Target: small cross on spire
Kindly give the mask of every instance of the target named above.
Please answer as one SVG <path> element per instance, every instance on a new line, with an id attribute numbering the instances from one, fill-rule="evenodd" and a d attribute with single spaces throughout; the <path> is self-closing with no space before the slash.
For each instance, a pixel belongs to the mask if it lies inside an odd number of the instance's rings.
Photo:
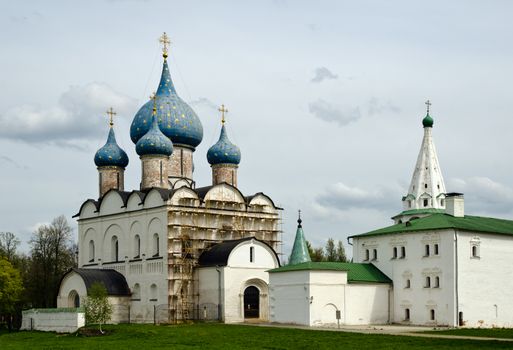
<path id="1" fill-rule="evenodd" d="M 113 122 L 113 117 L 118 114 L 112 109 L 114 108 L 110 107 L 108 111 L 107 109 L 107 115 L 109 115 L 109 123 L 110 127 L 113 127 L 114 123 Z"/>
<path id="2" fill-rule="evenodd" d="M 223 103 L 220 108 L 217 110 L 220 111 L 222 113 L 222 117 L 221 121 L 224 126 L 225 123 L 225 113 L 228 113 L 228 111 L 225 107 Z"/>
<path id="3" fill-rule="evenodd" d="M 430 107 L 432 104 L 429 99 L 425 102 L 425 103 L 427 107 L 427 113 L 429 116 L 430 108 Z"/>
<path id="4" fill-rule="evenodd" d="M 162 52 L 163 50 L 163 57 L 166 58 L 168 57 L 168 45 L 172 44 L 166 32 L 163 32 L 162 36 L 159 38 L 159 42 L 163 45 Z"/>

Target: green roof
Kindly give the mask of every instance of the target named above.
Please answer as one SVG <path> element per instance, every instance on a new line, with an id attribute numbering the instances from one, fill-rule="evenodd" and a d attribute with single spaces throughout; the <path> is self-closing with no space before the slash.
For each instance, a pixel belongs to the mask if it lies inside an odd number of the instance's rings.
<path id="1" fill-rule="evenodd" d="M 404 211 L 394 216 L 393 218 L 395 218 L 402 215 L 407 215 L 424 214 L 428 214 L 443 213 L 446 211 L 443 209 L 427 208 L 425 209 L 412 209 Z"/>
<path id="2" fill-rule="evenodd" d="M 350 236 L 349 238 L 371 236 L 410 232 L 435 230 L 444 229 L 455 229 L 465 231 L 499 234 L 513 235 L 513 221 L 486 217 L 473 216 L 455 217 L 448 214 L 437 213 L 429 216 L 412 220 L 408 222 L 394 225 L 357 235 Z"/>
<path id="3" fill-rule="evenodd" d="M 348 282 L 353 283 L 363 282 L 386 283 L 391 283 L 391 280 L 382 272 L 372 264 L 362 263 L 325 262 L 307 262 L 293 265 L 288 265 L 267 271 L 273 273 L 309 270 L 324 270 L 347 271 L 348 278 Z"/>

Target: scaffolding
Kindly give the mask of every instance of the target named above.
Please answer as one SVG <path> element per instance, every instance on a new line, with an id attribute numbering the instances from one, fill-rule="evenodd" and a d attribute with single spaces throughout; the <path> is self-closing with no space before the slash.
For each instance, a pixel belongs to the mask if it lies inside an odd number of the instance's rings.
<path id="1" fill-rule="evenodd" d="M 281 251 L 281 213 L 274 215 L 260 211 L 242 212 L 233 205 L 232 210 L 224 208 L 220 213 L 216 206 L 212 207 L 208 201 L 204 207 L 182 205 L 171 208 L 168 215 L 170 215 L 168 235 L 169 257 L 168 265 L 169 277 L 169 321 L 173 323 L 185 322 L 199 316 L 194 314 L 196 297 L 196 305 L 199 299 L 199 293 L 193 294 L 198 284 L 195 280 L 194 269 L 197 265 L 200 254 L 214 244 L 227 240 L 255 237 L 268 243 L 279 255 Z M 254 223 L 259 220 L 259 224 Z"/>

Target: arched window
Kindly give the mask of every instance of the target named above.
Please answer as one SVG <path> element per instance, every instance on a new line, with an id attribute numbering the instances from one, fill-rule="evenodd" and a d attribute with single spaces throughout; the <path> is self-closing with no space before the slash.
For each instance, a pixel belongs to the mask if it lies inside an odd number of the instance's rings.
<path id="1" fill-rule="evenodd" d="M 405 319 L 403 320 L 408 321 L 410 320 L 410 310 L 411 309 L 407 308 L 405 310 Z"/>
<path id="2" fill-rule="evenodd" d="M 368 261 L 370 257 L 369 249 L 366 249 L 365 252 L 365 257 L 364 261 Z"/>
<path id="3" fill-rule="evenodd" d="M 136 258 L 140 258 L 141 242 L 140 237 L 139 235 L 135 235 L 134 240 L 134 257 Z"/>
<path id="4" fill-rule="evenodd" d="M 439 244 L 435 244 L 434 247 L 434 253 L 435 255 L 439 255 Z"/>
<path id="5" fill-rule="evenodd" d="M 411 288 L 411 283 L 410 279 L 407 279 L 405 284 L 405 288 Z"/>
<path id="6" fill-rule="evenodd" d="M 396 259 L 398 255 L 398 252 L 397 247 L 393 247 L 393 255 L 392 259 Z"/>
<path id="7" fill-rule="evenodd" d="M 426 276 L 425 281 L 425 288 L 430 288 L 431 286 L 431 280 L 430 276 Z"/>
<path id="8" fill-rule="evenodd" d="M 150 301 L 157 301 L 157 288 L 156 284 L 152 284 L 150 287 Z"/>
<path id="9" fill-rule="evenodd" d="M 159 236 L 156 232 L 153 236 L 153 256 L 155 257 L 159 256 Z"/>
<path id="10" fill-rule="evenodd" d="M 439 288 L 440 286 L 440 280 L 439 276 L 436 276 L 434 282 L 434 288 Z"/>
<path id="11" fill-rule="evenodd" d="M 430 248 L 429 244 L 426 244 L 425 247 L 425 251 L 424 256 L 427 257 L 430 255 Z"/>
<path id="12" fill-rule="evenodd" d="M 471 250 L 471 257 L 475 258 L 479 258 L 479 246 L 477 245 L 472 245 Z"/>
<path id="13" fill-rule="evenodd" d="M 377 260 L 377 255 L 378 257 L 377 253 L 377 249 L 373 249 L 373 259 L 371 260 Z"/>
<path id="14" fill-rule="evenodd" d="M 89 243 L 89 262 L 94 262 L 95 258 L 95 245 L 93 240 L 90 240 Z"/>
<path id="15" fill-rule="evenodd" d="M 428 199 L 424 199 L 423 202 L 423 206 L 426 207 L 428 206 Z"/>
<path id="16" fill-rule="evenodd" d="M 113 236 L 111 240 L 111 260 L 114 261 L 119 261 L 119 245 L 117 236 Z"/>
<path id="17" fill-rule="evenodd" d="M 401 258 L 405 258 L 406 256 L 406 250 L 404 246 L 402 246 L 401 249 Z"/>
<path id="18" fill-rule="evenodd" d="M 250 261 L 251 263 L 254 262 L 254 247 L 250 247 Z"/>
<path id="19" fill-rule="evenodd" d="M 133 288 L 132 293 L 132 300 L 135 301 L 140 301 L 141 299 L 140 289 L 140 285 L 137 283 L 136 283 Z"/>
<path id="20" fill-rule="evenodd" d="M 430 311 L 430 320 L 434 321 L 435 319 L 435 311 L 436 310 L 432 309 Z"/>

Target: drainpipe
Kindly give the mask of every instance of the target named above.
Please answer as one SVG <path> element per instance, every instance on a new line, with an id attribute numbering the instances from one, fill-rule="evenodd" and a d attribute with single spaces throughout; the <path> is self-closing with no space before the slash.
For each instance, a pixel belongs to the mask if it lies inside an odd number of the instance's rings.
<path id="1" fill-rule="evenodd" d="M 220 265 L 216 265 L 216 270 L 218 274 L 218 319 L 221 323 L 222 319 L 222 305 L 221 286 L 221 274 Z"/>
<path id="2" fill-rule="evenodd" d="M 458 231 L 454 230 L 455 251 L 455 300 L 456 306 L 455 304 L 456 314 L 456 325 L 460 327 L 459 320 L 459 302 L 458 281 L 458 237 L 457 232 Z"/>

